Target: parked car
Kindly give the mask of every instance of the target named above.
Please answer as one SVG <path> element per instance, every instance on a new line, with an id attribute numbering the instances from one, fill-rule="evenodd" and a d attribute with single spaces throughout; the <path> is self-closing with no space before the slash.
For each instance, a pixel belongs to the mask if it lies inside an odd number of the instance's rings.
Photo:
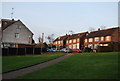
<path id="1" fill-rule="evenodd" d="M 67 48 L 65 51 L 65 53 L 72 53 L 72 49 Z"/>
<path id="2" fill-rule="evenodd" d="M 73 49 L 72 52 L 75 53 L 81 53 L 83 51 L 79 49 Z"/>
<path id="3" fill-rule="evenodd" d="M 68 48 L 64 48 L 59 51 L 67 53 L 72 53 L 72 50 Z"/>
<path id="4" fill-rule="evenodd" d="M 56 50 L 58 49 L 53 48 L 49 49 L 48 47 L 47 50 L 47 51 L 54 52 L 58 51 Z"/>
<path id="5" fill-rule="evenodd" d="M 66 48 L 64 48 L 59 51 L 64 52 L 65 52 Z"/>

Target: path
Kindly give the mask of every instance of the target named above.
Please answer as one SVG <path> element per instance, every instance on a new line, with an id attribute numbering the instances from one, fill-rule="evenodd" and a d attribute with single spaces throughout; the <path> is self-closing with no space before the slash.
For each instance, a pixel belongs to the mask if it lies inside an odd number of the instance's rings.
<path id="1" fill-rule="evenodd" d="M 5 72 L 2 76 L 3 79 L 16 79 L 18 77 L 23 76 L 29 73 L 33 72 L 37 70 L 40 70 L 41 69 L 49 66 L 59 62 L 73 55 L 74 54 L 67 54 L 63 56 L 49 61 L 48 62 L 40 63 L 40 64 L 29 67 L 18 70 L 6 73 Z"/>

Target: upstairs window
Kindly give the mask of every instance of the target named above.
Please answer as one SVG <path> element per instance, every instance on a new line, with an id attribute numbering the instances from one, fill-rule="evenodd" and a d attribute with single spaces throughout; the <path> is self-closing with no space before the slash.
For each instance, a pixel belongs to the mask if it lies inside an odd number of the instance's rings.
<path id="1" fill-rule="evenodd" d="M 111 41 L 111 36 L 106 36 L 106 41 Z"/>
<path id="2" fill-rule="evenodd" d="M 56 43 L 57 45 L 57 40 Z"/>
<path id="3" fill-rule="evenodd" d="M 104 37 L 101 37 L 101 41 L 104 41 Z"/>
<path id="4" fill-rule="evenodd" d="M 76 43 L 76 39 L 75 40 L 74 38 L 73 43 Z"/>
<path id="5" fill-rule="evenodd" d="M 64 41 L 61 41 L 61 45 L 63 42 Z"/>
<path id="6" fill-rule="evenodd" d="M 15 38 L 19 38 L 19 33 L 15 33 L 14 37 L 15 35 Z"/>
<path id="7" fill-rule="evenodd" d="M 72 40 L 69 40 L 69 43 L 72 43 Z"/>
<path id="8" fill-rule="evenodd" d="M 60 44 L 60 41 L 58 41 L 58 44 Z"/>
<path id="9" fill-rule="evenodd" d="M 68 44 L 68 39 L 67 42 Z"/>
<path id="10" fill-rule="evenodd" d="M 95 41 L 99 41 L 99 37 L 95 37 Z"/>
<path id="11" fill-rule="evenodd" d="M 89 38 L 89 42 L 93 42 L 93 39 L 91 38 Z"/>
<path id="12" fill-rule="evenodd" d="M 79 38 L 78 37 L 77 42 L 79 42 Z"/>
<path id="13" fill-rule="evenodd" d="M 21 28 L 21 26 L 16 24 L 16 28 L 19 29 Z"/>
<path id="14" fill-rule="evenodd" d="M 87 39 L 85 39 L 85 42 L 87 42 Z"/>

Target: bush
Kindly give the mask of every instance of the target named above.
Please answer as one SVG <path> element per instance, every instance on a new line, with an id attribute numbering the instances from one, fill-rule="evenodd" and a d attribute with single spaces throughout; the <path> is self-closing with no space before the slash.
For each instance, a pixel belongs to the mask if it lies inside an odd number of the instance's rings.
<path id="1" fill-rule="evenodd" d="M 93 50 L 91 48 L 87 47 L 84 49 L 84 52 L 93 52 Z"/>

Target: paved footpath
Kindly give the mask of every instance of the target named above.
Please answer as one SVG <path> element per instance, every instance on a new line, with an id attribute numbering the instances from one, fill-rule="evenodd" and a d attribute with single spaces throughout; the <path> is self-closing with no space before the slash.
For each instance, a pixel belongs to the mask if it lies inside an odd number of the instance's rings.
<path id="1" fill-rule="evenodd" d="M 2 78 L 5 79 L 16 79 L 18 77 L 23 76 L 29 73 L 36 71 L 36 70 L 40 70 L 41 69 L 49 66 L 59 62 L 73 55 L 74 54 L 67 54 L 65 55 L 60 57 L 49 61 L 48 62 L 40 63 L 40 64 L 29 67 L 18 70 L 6 73 L 2 74 Z"/>

